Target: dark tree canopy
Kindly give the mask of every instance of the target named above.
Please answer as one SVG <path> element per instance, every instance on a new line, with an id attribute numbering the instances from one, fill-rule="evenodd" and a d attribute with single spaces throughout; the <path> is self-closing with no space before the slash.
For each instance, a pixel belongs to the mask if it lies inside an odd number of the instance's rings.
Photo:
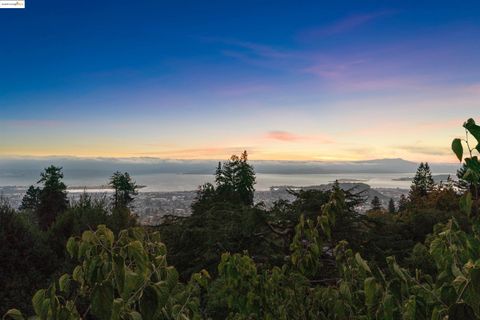
<path id="1" fill-rule="evenodd" d="M 240 157 L 236 155 L 232 155 L 230 159 L 223 163 L 219 163 L 215 174 L 216 190 L 218 194 L 231 200 L 236 199 L 245 205 L 249 206 L 253 205 L 254 195 L 254 185 L 256 182 L 255 173 L 253 167 L 248 162 L 248 156 L 247 151 L 244 151 Z"/>
<path id="2" fill-rule="evenodd" d="M 407 208 L 408 204 L 408 200 L 406 196 L 402 194 L 400 197 L 400 199 L 398 205 L 398 211 L 401 212 L 405 211 Z"/>
<path id="3" fill-rule="evenodd" d="M 410 200 L 414 201 L 417 199 L 426 197 L 430 193 L 434 190 L 435 186 L 434 180 L 433 180 L 431 171 L 428 163 L 424 163 L 422 162 L 417 170 L 410 189 L 409 196 Z"/>
<path id="4" fill-rule="evenodd" d="M 46 168 L 41 175 L 41 179 L 37 182 L 43 185 L 39 193 L 39 204 L 37 212 L 38 221 L 41 228 L 46 229 L 50 227 L 58 215 L 66 210 L 68 206 L 67 194 L 66 191 L 67 187 L 62 180 L 64 176 L 61 167 L 52 166 Z"/>
<path id="5" fill-rule="evenodd" d="M 38 210 L 40 202 L 40 197 L 41 189 L 38 187 L 34 187 L 33 185 L 28 188 L 28 189 L 24 197 L 23 197 L 21 205 L 19 209 L 22 210 L 29 210 L 33 212 L 35 212 Z"/>
<path id="6" fill-rule="evenodd" d="M 373 210 L 377 211 L 382 210 L 382 205 L 380 199 L 379 200 L 378 196 L 374 196 L 373 200 L 371 202 L 371 210 Z"/>
<path id="7" fill-rule="evenodd" d="M 392 198 L 390 198 L 388 206 L 388 209 L 389 213 L 395 213 L 396 211 L 396 209 L 394 201 Z"/>
<path id="8" fill-rule="evenodd" d="M 116 171 L 112 176 L 110 180 L 109 185 L 114 189 L 113 200 L 115 208 L 122 207 L 128 207 L 134 199 L 134 196 L 138 194 L 137 190 L 138 188 L 135 181 L 133 180 L 127 172 L 123 173 Z"/>

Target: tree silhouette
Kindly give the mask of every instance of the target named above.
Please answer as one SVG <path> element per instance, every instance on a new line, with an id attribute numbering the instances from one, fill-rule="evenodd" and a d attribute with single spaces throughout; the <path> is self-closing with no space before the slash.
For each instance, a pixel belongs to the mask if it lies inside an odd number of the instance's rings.
<path id="1" fill-rule="evenodd" d="M 395 204 L 392 198 L 390 198 L 388 206 L 388 209 L 389 213 L 393 213 L 392 214 L 396 212 Z"/>
<path id="2" fill-rule="evenodd" d="M 123 173 L 116 171 L 112 176 L 110 180 L 109 184 L 114 190 L 113 200 L 115 208 L 124 207 L 128 207 L 130 203 L 134 200 L 134 196 L 138 194 L 137 189 L 139 188 L 127 172 Z"/>
<path id="3" fill-rule="evenodd" d="M 401 212 L 407 209 L 408 203 L 408 201 L 406 197 L 402 194 L 398 203 L 398 211 Z"/>
<path id="4" fill-rule="evenodd" d="M 66 190 L 66 186 L 62 181 L 64 176 L 61 167 L 57 167 L 52 165 L 44 170 L 45 171 L 41 174 L 41 178 L 37 183 L 43 184 L 43 188 L 40 189 L 39 196 L 39 203 L 37 213 L 39 225 L 43 229 L 48 229 L 55 220 L 58 215 L 66 210 L 68 206 L 68 203 Z"/>
<path id="5" fill-rule="evenodd" d="M 378 196 L 374 196 L 373 200 L 371 202 L 372 207 L 371 210 L 376 211 L 382 210 L 382 207 L 380 199 L 379 200 Z"/>
<path id="6" fill-rule="evenodd" d="M 419 166 L 416 173 L 411 186 L 410 190 L 409 195 L 410 200 L 415 200 L 426 197 L 430 193 L 434 190 L 435 184 L 433 180 L 431 171 L 428 163 L 424 163 L 422 162 Z"/>
<path id="7" fill-rule="evenodd" d="M 33 185 L 28 188 L 28 189 L 24 197 L 23 197 L 21 205 L 19 209 L 22 210 L 30 210 L 34 212 L 38 210 L 40 202 L 40 195 L 41 189 L 38 187 L 34 187 Z"/>

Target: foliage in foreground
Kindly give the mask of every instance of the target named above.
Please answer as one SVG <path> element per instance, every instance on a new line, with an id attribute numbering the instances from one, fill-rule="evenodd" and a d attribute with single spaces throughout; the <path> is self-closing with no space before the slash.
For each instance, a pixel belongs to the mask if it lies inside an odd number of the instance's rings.
<path id="1" fill-rule="evenodd" d="M 461 177 L 470 184 L 459 203 L 466 219 L 462 223 L 452 215 L 446 223 L 439 223 L 424 241 L 414 246 L 410 258 L 400 263 L 394 254 L 386 258 L 366 259 L 353 249 L 358 247 L 335 237 L 348 206 L 344 192 L 337 187 L 333 190 L 317 215 L 299 216 L 284 263 L 277 266 L 262 265 L 247 253 L 223 253 L 218 268 L 218 275 L 211 280 L 207 272 L 197 273 L 186 283 L 181 283 L 177 271 L 166 264 L 166 250 L 157 232 L 150 233 L 140 228 L 132 228 L 120 232 L 116 241 L 112 231 L 101 225 L 94 231 L 85 231 L 80 238 L 71 238 L 67 244 L 67 252 L 79 262 L 72 272 L 63 275 L 46 289 L 36 292 L 32 301 L 37 319 L 226 319 L 435 319 L 464 320 L 480 318 L 480 220 L 478 216 L 478 185 L 480 174 L 480 163 L 473 153 L 480 150 L 480 127 L 471 118 L 463 125 L 479 143 L 473 150 L 466 139 L 469 157 L 465 159 L 465 174 Z M 426 187 L 411 194 L 408 205 L 414 212 L 427 205 L 444 206 L 443 199 L 456 199 L 452 186 L 434 191 L 429 182 Z M 460 159 L 464 159 L 462 140 L 455 139 L 451 147 Z M 25 319 L 19 310 L 11 309 L 4 318 Z M 210 202 L 204 202 L 201 209 L 213 213 Z M 326 278 L 322 270 L 333 260 L 335 265 L 328 265 L 330 272 Z"/>

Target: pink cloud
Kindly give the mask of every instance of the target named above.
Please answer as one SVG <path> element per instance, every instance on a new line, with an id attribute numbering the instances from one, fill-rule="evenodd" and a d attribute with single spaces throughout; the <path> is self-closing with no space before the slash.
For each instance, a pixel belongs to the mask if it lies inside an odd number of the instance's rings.
<path id="1" fill-rule="evenodd" d="M 321 143 L 333 143 L 332 139 L 328 138 L 329 137 L 314 135 L 316 136 L 310 136 L 298 135 L 290 132 L 284 131 L 270 131 L 264 136 L 268 139 L 271 140 L 275 140 L 285 142 L 311 141 L 315 141 Z"/>

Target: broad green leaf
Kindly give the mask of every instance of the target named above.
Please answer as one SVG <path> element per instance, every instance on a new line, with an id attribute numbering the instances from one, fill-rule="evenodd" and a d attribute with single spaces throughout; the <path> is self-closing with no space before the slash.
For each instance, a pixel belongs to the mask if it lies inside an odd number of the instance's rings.
<path id="1" fill-rule="evenodd" d="M 135 311 L 131 311 L 129 315 L 130 315 L 130 319 L 133 320 L 142 320 L 142 318 L 141 314 Z"/>
<path id="2" fill-rule="evenodd" d="M 166 282 L 170 290 L 171 290 L 177 285 L 179 277 L 179 275 L 175 268 L 171 266 L 169 267 L 167 267 L 167 269 Z"/>
<path id="3" fill-rule="evenodd" d="M 453 140 L 452 143 L 451 147 L 453 151 L 459 160 L 461 162 L 463 158 L 463 148 L 461 140 L 457 138 Z"/>
<path id="4" fill-rule="evenodd" d="M 110 283 L 103 283 L 105 284 L 100 284 L 96 286 L 93 290 L 91 300 L 91 306 L 92 314 L 102 320 L 108 320 L 111 318 L 114 295 L 113 289 Z"/>
<path id="5" fill-rule="evenodd" d="M 376 278 L 370 277 L 366 279 L 365 279 L 364 284 L 365 300 L 365 304 L 369 307 L 373 307 L 376 303 L 376 298 L 375 300 L 377 287 L 375 279 Z"/>
<path id="6" fill-rule="evenodd" d="M 25 319 L 20 311 L 16 309 L 11 309 L 7 311 L 3 317 L 3 319 L 6 319 L 8 317 L 15 320 L 23 320 Z"/>
<path id="7" fill-rule="evenodd" d="M 66 247 L 67 251 L 69 254 L 71 258 L 73 258 L 77 255 L 78 245 L 74 237 L 70 237 L 68 241 L 67 242 Z"/>
<path id="8" fill-rule="evenodd" d="M 134 292 L 139 289 L 142 284 L 143 284 L 144 280 L 143 276 L 129 270 L 125 270 L 125 282 L 123 294 L 122 296 L 124 300 L 128 300 L 128 299 L 133 291 Z"/>
<path id="9" fill-rule="evenodd" d="M 475 121 L 471 118 L 464 123 L 464 126 L 469 132 L 477 141 L 478 144 L 476 148 L 478 149 L 478 148 L 480 144 L 480 126 L 476 125 Z"/>
<path id="10" fill-rule="evenodd" d="M 60 277 L 58 283 L 59 281 L 59 286 L 60 290 L 66 293 L 68 293 L 70 285 L 70 276 L 67 274 L 65 274 Z"/>
<path id="11" fill-rule="evenodd" d="M 145 251 L 141 242 L 137 240 L 133 241 L 128 244 L 128 252 L 129 256 L 133 258 L 137 267 L 141 272 L 145 272 L 147 268 L 147 257 Z"/>
<path id="12" fill-rule="evenodd" d="M 95 238 L 94 232 L 93 232 L 89 230 L 85 231 L 84 231 L 82 235 L 82 241 L 87 242 L 92 242 Z"/>
<path id="13" fill-rule="evenodd" d="M 395 304 L 393 296 L 389 294 L 386 294 L 383 301 L 383 319 L 386 320 L 393 320 L 394 318 L 394 306 Z"/>
<path id="14" fill-rule="evenodd" d="M 170 295 L 170 291 L 165 281 L 161 281 L 157 283 L 156 282 L 155 286 L 158 296 L 158 304 L 160 307 L 164 307 L 166 304 L 168 300 Z"/>
<path id="15" fill-rule="evenodd" d="M 111 320 L 119 320 L 121 319 L 120 315 L 123 305 L 124 307 L 124 303 L 123 299 L 119 298 L 118 298 L 113 301 L 112 311 Z"/>
<path id="16" fill-rule="evenodd" d="M 140 302 L 140 311 L 142 315 L 143 318 L 147 320 L 151 320 L 155 318 L 155 315 L 157 311 L 159 301 L 158 294 L 154 286 L 147 286 L 143 292 Z"/>
<path id="17" fill-rule="evenodd" d="M 83 283 L 83 270 L 81 266 L 76 266 L 72 274 L 72 278 L 76 281 L 82 283 Z"/>
<path id="18" fill-rule="evenodd" d="M 363 259 L 359 253 L 357 252 L 355 255 L 355 259 L 356 261 L 362 268 L 363 269 L 369 273 L 371 273 L 371 271 L 366 261 L 364 260 Z"/>
<path id="19" fill-rule="evenodd" d="M 116 286 L 119 293 L 120 294 L 124 293 L 125 281 L 125 263 L 123 258 L 119 255 L 115 255 L 113 258 L 113 271 L 115 279 Z"/>
<path id="20" fill-rule="evenodd" d="M 37 315 L 40 315 L 42 311 L 42 305 L 45 298 L 45 290 L 43 289 L 39 290 L 34 294 L 34 295 L 32 299 L 32 303 L 34 310 Z"/>

